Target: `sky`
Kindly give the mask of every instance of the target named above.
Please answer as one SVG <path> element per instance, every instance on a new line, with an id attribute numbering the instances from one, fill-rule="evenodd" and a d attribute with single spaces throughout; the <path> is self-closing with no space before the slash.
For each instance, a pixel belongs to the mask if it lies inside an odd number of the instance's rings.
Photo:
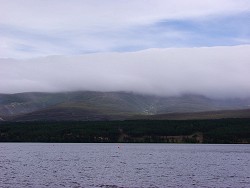
<path id="1" fill-rule="evenodd" d="M 12 93 L 30 91 L 92 90 L 109 91 L 121 90 L 163 95 L 173 95 L 185 93 L 205 94 L 209 96 L 223 96 L 240 97 L 249 95 L 250 86 L 247 82 L 250 78 L 250 57 L 249 53 L 250 37 L 250 0 L 244 0 L 105 0 L 0 0 L 0 93 Z M 224 79 L 218 81 L 215 77 L 221 77 L 215 74 L 225 75 Z M 170 79 L 175 81 L 171 86 Z M 49 80 L 46 76 L 49 71 Z M 171 74 L 171 70 L 176 74 Z"/>

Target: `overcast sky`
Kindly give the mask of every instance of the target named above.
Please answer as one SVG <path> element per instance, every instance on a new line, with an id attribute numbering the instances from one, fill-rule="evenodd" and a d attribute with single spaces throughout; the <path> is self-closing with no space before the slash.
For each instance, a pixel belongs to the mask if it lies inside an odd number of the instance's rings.
<path id="1" fill-rule="evenodd" d="M 156 94 L 173 95 L 187 92 L 201 94 L 236 97 L 249 95 L 250 65 L 250 53 L 249 49 L 250 39 L 250 0 L 125 0 L 0 0 L 0 92 L 7 93 L 30 91 L 92 90 L 122 90 Z"/>

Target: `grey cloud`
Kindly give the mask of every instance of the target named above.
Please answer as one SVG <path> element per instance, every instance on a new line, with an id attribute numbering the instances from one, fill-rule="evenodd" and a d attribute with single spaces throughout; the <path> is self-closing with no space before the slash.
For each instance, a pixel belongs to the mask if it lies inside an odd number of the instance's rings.
<path id="1" fill-rule="evenodd" d="M 82 90 L 105 91 L 125 91 L 167 96 L 178 95 L 186 93 L 202 94 L 211 97 L 250 97 L 250 45 L 241 45 L 243 46 L 219 47 L 187 48 L 151 49 L 136 52 L 118 53 L 99 53 L 87 54 L 80 56 L 51 56 L 24 60 L 4 59 L 0 59 L 0 93 L 12 93 L 34 91 L 44 91 L 49 92 Z"/>

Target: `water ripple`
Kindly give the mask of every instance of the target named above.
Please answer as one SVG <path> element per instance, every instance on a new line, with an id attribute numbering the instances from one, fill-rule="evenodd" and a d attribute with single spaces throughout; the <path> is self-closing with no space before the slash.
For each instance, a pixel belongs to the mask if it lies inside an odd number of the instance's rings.
<path id="1" fill-rule="evenodd" d="M 0 187 L 51 187 L 55 188 L 64 187 L 92 187 L 115 188 L 168 187 L 250 187 L 250 159 L 249 155 L 250 151 L 250 145 L 222 145 L 156 144 L 120 144 L 118 149 L 117 144 L 64 144 L 0 143 Z"/>

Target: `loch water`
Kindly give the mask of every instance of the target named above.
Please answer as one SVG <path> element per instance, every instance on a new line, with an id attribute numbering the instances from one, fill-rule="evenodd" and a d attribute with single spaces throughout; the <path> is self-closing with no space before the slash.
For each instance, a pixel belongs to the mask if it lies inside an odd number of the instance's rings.
<path id="1" fill-rule="evenodd" d="M 96 187 L 112 188 L 125 187 L 231 187 L 235 188 L 240 187 L 250 187 L 250 145 L 220 145 L 198 144 L 115 144 L 57 143 L 0 143 L 0 187 L 21 187 L 19 188 L 34 187 Z"/>

